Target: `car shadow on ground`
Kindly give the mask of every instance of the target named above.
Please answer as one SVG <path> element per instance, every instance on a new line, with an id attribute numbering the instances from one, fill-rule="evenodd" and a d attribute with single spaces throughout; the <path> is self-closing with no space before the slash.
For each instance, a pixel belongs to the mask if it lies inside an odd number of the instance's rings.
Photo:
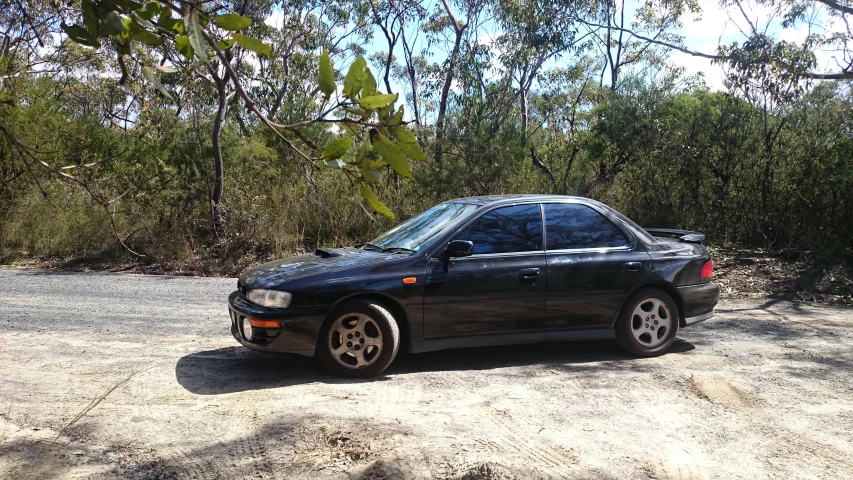
<path id="1" fill-rule="evenodd" d="M 509 367 L 528 366 L 572 371 L 619 367 L 643 368 L 641 361 L 618 350 L 613 340 L 587 342 L 566 342 L 458 349 L 418 354 L 401 353 L 388 370 L 378 377 L 366 379 L 348 379 L 336 377 L 327 372 L 318 359 L 293 355 L 259 352 L 240 346 L 236 346 L 198 352 L 180 358 L 176 366 L 176 377 L 179 384 L 192 393 L 203 395 L 216 395 L 252 390 L 270 389 L 317 382 L 335 384 L 387 381 L 395 376 L 428 372 L 471 370 L 486 370 Z M 687 352 L 696 348 L 693 344 L 679 337 L 669 351 L 669 355 Z"/>

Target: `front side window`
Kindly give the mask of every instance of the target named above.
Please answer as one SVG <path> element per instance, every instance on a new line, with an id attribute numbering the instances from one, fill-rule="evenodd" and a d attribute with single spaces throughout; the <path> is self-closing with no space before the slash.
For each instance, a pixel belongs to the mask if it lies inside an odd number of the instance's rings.
<path id="1" fill-rule="evenodd" d="M 546 227 L 546 240 L 547 250 L 620 247 L 628 245 L 628 240 L 624 235 L 611 221 L 595 210 L 588 206 L 580 204 L 544 204 Z"/>
<path id="2" fill-rule="evenodd" d="M 472 241 L 474 245 L 474 254 L 481 254 L 523 252 L 542 250 L 542 222 L 540 206 L 536 204 L 526 204 L 498 208 L 483 215 L 456 235 L 454 239 Z"/>

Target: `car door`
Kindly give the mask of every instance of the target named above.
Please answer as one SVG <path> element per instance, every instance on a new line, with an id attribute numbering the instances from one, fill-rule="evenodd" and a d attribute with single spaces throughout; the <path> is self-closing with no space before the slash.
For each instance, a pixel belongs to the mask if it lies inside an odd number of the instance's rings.
<path id="1" fill-rule="evenodd" d="M 623 299 L 630 290 L 640 283 L 650 270 L 652 262 L 651 257 L 629 233 L 593 207 L 582 203 L 545 203 L 543 207 L 546 229 L 546 253 L 548 282 L 543 330 L 547 331 L 572 329 L 605 328 L 609 327 L 617 314 Z"/>
<path id="2" fill-rule="evenodd" d="M 546 267 L 541 209 L 539 203 L 528 203 L 495 208 L 488 211 L 459 231 L 451 240 L 466 240 L 474 243 L 474 254 L 468 257 L 446 258 L 439 255 L 428 262 L 424 304 L 424 338 L 435 338 L 477 334 L 491 334 L 541 332 L 545 303 Z"/>

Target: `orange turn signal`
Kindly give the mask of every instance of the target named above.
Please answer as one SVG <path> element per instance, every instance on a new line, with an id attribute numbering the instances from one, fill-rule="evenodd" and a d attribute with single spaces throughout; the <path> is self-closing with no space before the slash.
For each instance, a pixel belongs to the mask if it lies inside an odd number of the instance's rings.
<path id="1" fill-rule="evenodd" d="M 282 328 L 280 322 L 276 320 L 270 320 L 250 319 L 250 324 L 255 328 L 276 328 L 274 329 Z"/>
<path id="2" fill-rule="evenodd" d="M 405 284 L 409 285 L 411 284 L 415 284 L 417 280 L 416 277 L 405 277 L 407 278 L 403 278 L 402 283 Z"/>

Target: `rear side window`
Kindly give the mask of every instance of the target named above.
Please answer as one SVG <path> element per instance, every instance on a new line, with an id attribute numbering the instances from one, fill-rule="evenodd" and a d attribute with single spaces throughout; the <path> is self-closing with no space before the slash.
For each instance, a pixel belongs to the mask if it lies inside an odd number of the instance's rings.
<path id="1" fill-rule="evenodd" d="M 544 204 L 546 227 L 546 245 L 548 250 L 618 247 L 628 245 L 628 240 L 611 221 L 595 210 L 585 205 L 577 204 Z"/>
<path id="2" fill-rule="evenodd" d="M 523 252 L 542 250 L 543 246 L 542 237 L 542 220 L 540 206 L 536 204 L 525 204 L 498 208 L 483 215 L 459 233 L 454 239 L 472 241 L 474 245 L 474 254 L 481 254 Z"/>

